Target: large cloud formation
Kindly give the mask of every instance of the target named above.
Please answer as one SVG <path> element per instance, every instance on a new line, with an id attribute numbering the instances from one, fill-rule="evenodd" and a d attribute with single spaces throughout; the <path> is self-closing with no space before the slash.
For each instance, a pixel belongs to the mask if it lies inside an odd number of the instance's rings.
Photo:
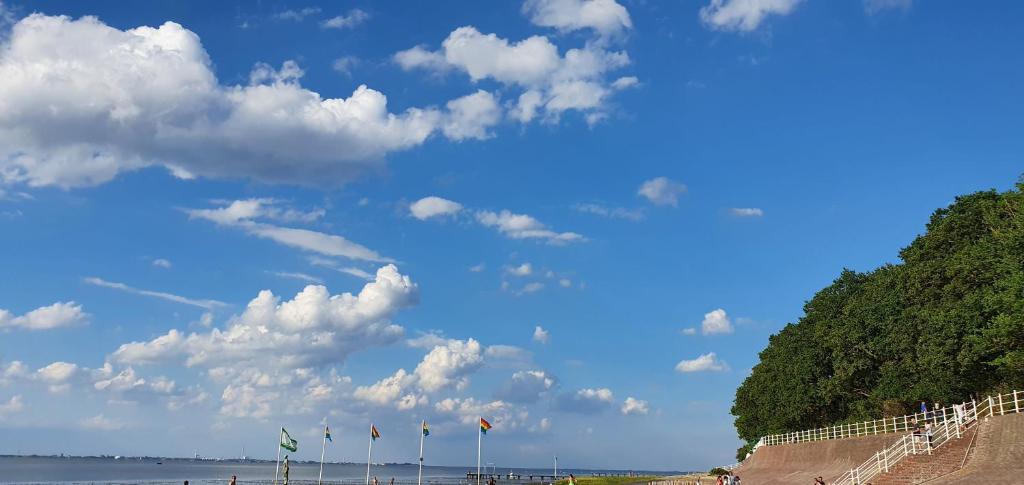
<path id="1" fill-rule="evenodd" d="M 397 312 L 418 302 L 418 286 L 407 276 L 402 275 L 394 265 L 386 265 L 378 270 L 374 281 L 367 283 L 357 295 L 346 293 L 332 296 L 324 286 L 309 285 L 292 299 L 284 302 L 268 290 L 261 291 L 248 305 L 244 312 L 231 320 L 226 329 L 187 335 L 175 329 L 148 342 L 134 342 L 121 345 L 112 355 L 113 360 L 127 364 L 143 364 L 184 358 L 187 365 L 213 367 L 248 363 L 262 368 L 291 369 L 340 363 L 352 352 L 372 346 L 385 345 L 398 341 L 404 334 L 405 330 L 389 321 Z"/>
<path id="2" fill-rule="evenodd" d="M 125 343 L 110 356 L 112 361 L 125 365 L 184 362 L 187 366 L 201 368 L 211 380 L 222 385 L 220 413 L 225 416 L 263 419 L 277 412 L 309 412 L 339 399 L 351 382 L 350 378 L 338 375 L 334 365 L 343 363 L 354 351 L 392 344 L 403 338 L 404 328 L 391 322 L 399 311 L 418 303 L 419 288 L 409 277 L 401 274 L 392 263 L 379 268 L 374 279 L 367 283 L 358 294 L 344 293 L 332 296 L 324 286 L 308 285 L 292 299 L 284 301 L 266 289 L 253 299 L 242 313 L 231 318 L 224 328 L 188 334 L 175 329 L 148 341 Z M 302 395 L 298 408 L 287 396 Z"/>
<path id="3" fill-rule="evenodd" d="M 457 140 L 487 137 L 487 126 L 496 122 L 485 103 L 494 101 L 477 92 L 461 102 L 453 101 L 454 114 L 439 108 L 411 108 L 401 113 L 389 112 L 385 95 L 363 85 L 346 98 L 326 98 L 299 85 L 303 72 L 292 60 L 277 69 L 258 64 L 251 73 L 249 85 L 221 85 L 198 35 L 174 22 L 119 31 L 90 16 L 75 20 L 68 17 L 33 14 L 15 23 L 6 39 L 0 38 L 0 184 L 72 187 L 101 184 L 126 171 L 154 165 L 164 166 L 178 177 L 244 177 L 272 183 L 337 185 L 369 171 L 378 170 L 384 155 L 419 145 L 438 130 Z"/>
<path id="4" fill-rule="evenodd" d="M 636 86 L 639 80 L 631 76 L 612 79 L 609 74 L 630 64 L 630 59 L 626 51 L 614 51 L 606 48 L 608 36 L 616 36 L 632 27 L 628 13 L 624 7 L 611 0 L 532 0 L 524 3 L 524 11 L 535 24 L 567 31 L 588 28 L 596 34 L 584 47 L 569 49 L 560 55 L 558 47 L 545 36 L 533 36 L 517 41 L 511 41 L 492 33 L 486 34 L 471 26 L 463 26 L 452 31 L 436 52 L 419 45 L 396 53 L 393 60 L 405 70 L 420 69 L 441 73 L 452 71 L 464 72 L 473 82 L 488 80 L 519 89 L 519 95 L 508 111 L 508 116 L 525 124 L 539 117 L 547 122 L 557 121 L 564 112 L 573 111 L 582 113 L 589 124 L 596 123 L 607 116 L 608 101 L 614 92 Z"/>

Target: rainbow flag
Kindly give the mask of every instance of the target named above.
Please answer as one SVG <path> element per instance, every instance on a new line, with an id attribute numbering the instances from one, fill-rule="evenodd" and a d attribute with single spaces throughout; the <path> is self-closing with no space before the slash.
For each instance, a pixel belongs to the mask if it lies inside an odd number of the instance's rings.
<path id="1" fill-rule="evenodd" d="M 381 437 L 380 432 L 376 429 L 375 425 L 371 425 L 371 440 L 375 440 Z"/>
<path id="2" fill-rule="evenodd" d="M 480 420 L 480 427 L 482 434 L 486 434 L 488 430 L 492 428 L 492 425 L 487 421 L 481 417 Z"/>
<path id="3" fill-rule="evenodd" d="M 424 422 L 423 420 L 422 427 L 422 432 L 423 436 L 429 436 L 429 434 L 430 434 L 428 425 L 425 420 Z"/>

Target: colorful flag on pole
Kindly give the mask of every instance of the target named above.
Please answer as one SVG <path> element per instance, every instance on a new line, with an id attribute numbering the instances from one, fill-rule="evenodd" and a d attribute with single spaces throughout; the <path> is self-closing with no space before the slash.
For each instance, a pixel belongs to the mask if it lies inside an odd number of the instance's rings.
<path id="1" fill-rule="evenodd" d="M 488 430 L 492 428 L 491 424 L 489 422 L 482 418 L 480 418 L 480 427 L 482 434 L 486 434 Z"/>
<path id="2" fill-rule="evenodd" d="M 291 438 L 288 432 L 283 428 L 281 428 L 281 439 L 280 446 L 283 448 L 292 452 L 297 452 L 297 440 Z"/>
<path id="3" fill-rule="evenodd" d="M 329 441 L 333 442 L 330 431 L 328 426 L 325 426 L 325 439 Z"/>
<path id="4" fill-rule="evenodd" d="M 430 434 L 428 425 L 425 420 L 424 422 L 423 420 L 422 428 L 422 432 L 423 436 L 429 436 L 429 434 Z"/>
<path id="5" fill-rule="evenodd" d="M 375 440 L 381 437 L 380 432 L 376 429 L 375 425 L 371 425 L 371 440 Z"/>

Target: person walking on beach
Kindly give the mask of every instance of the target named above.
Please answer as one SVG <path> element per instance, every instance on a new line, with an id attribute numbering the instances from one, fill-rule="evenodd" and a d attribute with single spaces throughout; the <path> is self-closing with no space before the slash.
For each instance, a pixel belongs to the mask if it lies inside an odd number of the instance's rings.
<path id="1" fill-rule="evenodd" d="M 236 485 L 236 483 L 237 477 L 234 475 L 233 474 L 229 482 L 229 485 Z"/>
<path id="2" fill-rule="evenodd" d="M 285 456 L 282 468 L 283 472 L 283 485 L 289 485 L 289 473 L 290 469 L 289 462 L 289 458 L 286 454 Z"/>
<path id="3" fill-rule="evenodd" d="M 395 480 L 393 476 L 390 480 L 389 485 L 395 485 Z"/>
<path id="4" fill-rule="evenodd" d="M 824 482 L 823 477 L 819 476 L 820 477 L 816 477 L 815 480 L 814 485 L 825 485 L 825 480 Z"/>
<path id="5" fill-rule="evenodd" d="M 379 485 L 379 483 L 377 478 L 376 475 L 373 479 L 373 485 Z"/>

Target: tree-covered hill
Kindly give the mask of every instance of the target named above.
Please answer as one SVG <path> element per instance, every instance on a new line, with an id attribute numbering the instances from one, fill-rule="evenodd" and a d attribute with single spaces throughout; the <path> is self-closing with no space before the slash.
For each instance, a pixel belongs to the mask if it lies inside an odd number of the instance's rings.
<path id="1" fill-rule="evenodd" d="M 883 266 L 866 274 L 844 270 L 831 285 L 819 291 L 804 307 L 804 316 L 772 336 L 750 376 L 738 387 L 732 412 L 739 436 L 751 444 L 763 435 L 908 413 L 918 401 L 957 403 L 995 390 L 1024 389 L 1024 176 L 1013 190 L 1003 193 L 988 191 L 958 197 L 951 206 L 935 211 L 925 232 L 900 252 L 901 264 Z M 738 451 L 741 459 L 749 448 L 749 444 Z"/>

